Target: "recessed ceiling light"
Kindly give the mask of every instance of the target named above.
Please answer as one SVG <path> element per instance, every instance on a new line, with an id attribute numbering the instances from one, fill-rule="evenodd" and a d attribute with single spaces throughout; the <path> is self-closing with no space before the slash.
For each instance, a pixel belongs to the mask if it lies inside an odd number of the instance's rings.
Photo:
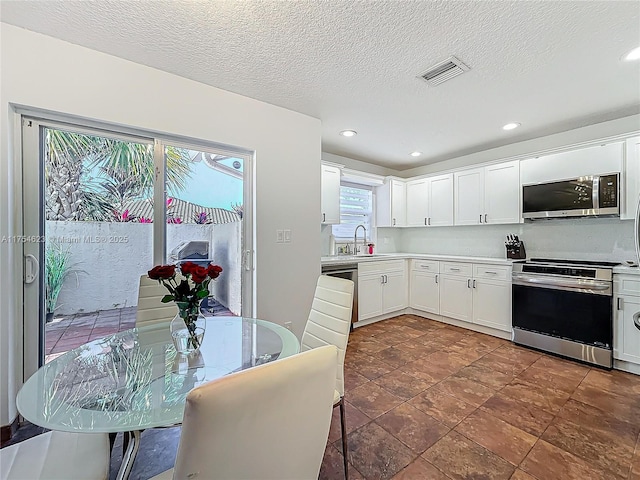
<path id="1" fill-rule="evenodd" d="M 413 157 L 419 157 L 422 153 L 423 152 L 415 151 L 409 154 Z"/>
<path id="2" fill-rule="evenodd" d="M 501 127 L 505 130 L 512 130 L 520 126 L 522 124 L 518 123 L 509 123 Z"/>
<path id="3" fill-rule="evenodd" d="M 352 137 L 358 134 L 357 133 L 357 132 L 353 130 L 344 130 L 340 132 L 340 136 L 341 135 L 345 137 Z"/>
<path id="4" fill-rule="evenodd" d="M 640 47 L 637 47 L 629 52 L 628 54 L 624 56 L 624 60 L 629 61 L 631 61 L 640 59 Z"/>

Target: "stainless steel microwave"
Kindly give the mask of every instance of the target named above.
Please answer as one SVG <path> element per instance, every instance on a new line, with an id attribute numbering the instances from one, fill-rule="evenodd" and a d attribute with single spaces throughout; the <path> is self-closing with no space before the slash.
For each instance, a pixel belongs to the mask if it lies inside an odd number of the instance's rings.
<path id="1" fill-rule="evenodd" d="M 587 216 L 615 216 L 620 214 L 619 173 L 602 175 L 586 176 L 559 181 L 522 185 L 523 200 L 523 218 L 530 219 Z"/>

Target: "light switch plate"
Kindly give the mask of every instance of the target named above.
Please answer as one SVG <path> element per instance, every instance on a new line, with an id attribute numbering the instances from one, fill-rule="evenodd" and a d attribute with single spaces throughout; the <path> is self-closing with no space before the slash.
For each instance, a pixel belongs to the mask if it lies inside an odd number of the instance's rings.
<path id="1" fill-rule="evenodd" d="M 291 243 L 291 230 L 289 229 L 285 229 L 284 232 L 284 242 L 287 243 Z"/>
<path id="2" fill-rule="evenodd" d="M 277 230 L 277 237 L 276 242 L 279 243 L 283 243 L 284 241 L 284 231 L 282 230 Z"/>

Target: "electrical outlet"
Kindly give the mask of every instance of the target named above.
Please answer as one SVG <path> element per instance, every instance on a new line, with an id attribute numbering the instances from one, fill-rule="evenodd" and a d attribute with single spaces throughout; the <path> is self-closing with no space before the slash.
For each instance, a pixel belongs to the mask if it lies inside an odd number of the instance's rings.
<path id="1" fill-rule="evenodd" d="M 284 232 L 284 242 L 287 243 L 291 243 L 291 230 L 289 229 L 285 229 Z"/>
<path id="2" fill-rule="evenodd" d="M 284 241 L 284 231 L 282 230 L 277 230 L 277 237 L 276 242 L 279 243 L 283 243 Z"/>
<path id="3" fill-rule="evenodd" d="M 285 322 L 284 324 L 285 328 L 291 331 L 292 329 L 292 323 L 290 320 L 289 322 Z"/>

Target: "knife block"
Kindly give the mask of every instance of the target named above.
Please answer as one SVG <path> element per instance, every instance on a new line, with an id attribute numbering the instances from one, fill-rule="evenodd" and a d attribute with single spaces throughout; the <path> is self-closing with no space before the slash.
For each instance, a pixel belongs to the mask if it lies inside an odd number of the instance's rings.
<path id="1" fill-rule="evenodd" d="M 526 252 L 524 244 L 522 241 L 512 244 L 506 245 L 507 257 L 509 259 L 526 259 Z"/>

